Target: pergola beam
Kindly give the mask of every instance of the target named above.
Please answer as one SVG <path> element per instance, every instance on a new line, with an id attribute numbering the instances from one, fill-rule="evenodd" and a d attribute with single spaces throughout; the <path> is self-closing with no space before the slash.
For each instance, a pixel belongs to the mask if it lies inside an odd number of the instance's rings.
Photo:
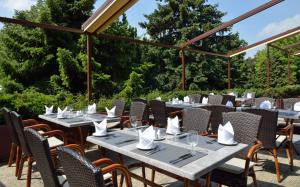
<path id="1" fill-rule="evenodd" d="M 300 46 L 300 41 L 289 45 L 284 46 L 283 49 L 287 49 L 286 50 L 297 47 L 298 46 Z"/>
<path id="2" fill-rule="evenodd" d="M 181 45 L 181 48 L 185 48 L 190 45 L 209 36 L 222 30 L 226 28 L 244 20 L 265 10 L 275 5 L 284 1 L 285 0 L 272 0 L 256 8 L 231 20 L 222 24 L 221 25 L 202 34 L 190 40 L 189 40 Z"/>

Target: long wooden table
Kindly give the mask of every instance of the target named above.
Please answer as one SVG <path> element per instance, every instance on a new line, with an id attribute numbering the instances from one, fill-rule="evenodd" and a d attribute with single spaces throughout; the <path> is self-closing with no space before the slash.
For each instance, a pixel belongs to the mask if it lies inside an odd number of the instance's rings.
<path id="1" fill-rule="evenodd" d="M 188 163 L 183 166 L 178 166 L 171 164 L 165 160 L 161 160 L 166 156 L 171 158 L 168 159 L 174 159 L 174 156 L 178 158 L 184 153 L 184 149 L 186 149 L 185 153 L 189 153 L 189 145 L 185 144 L 186 140 L 180 139 L 182 138 L 177 138 L 177 141 L 173 139 L 173 136 L 168 135 L 166 139 L 157 143 L 160 147 L 161 145 L 167 149 L 165 150 L 177 148 L 182 151 L 176 155 L 176 151 L 173 153 L 165 151 L 165 154 L 157 155 L 154 154 L 149 156 L 140 151 L 138 151 L 136 147 L 138 140 L 136 132 L 131 130 L 115 131 L 110 133 L 117 134 L 117 136 L 131 137 L 135 137 L 136 141 L 127 142 L 122 145 L 113 143 L 108 141 L 113 141 L 109 138 L 89 136 L 87 137 L 87 141 L 118 153 L 129 157 L 137 160 L 141 162 L 167 172 L 186 179 L 185 181 L 195 183 L 200 177 L 205 175 L 209 173 L 214 169 L 220 166 L 232 158 L 238 153 L 249 146 L 245 144 L 239 144 L 235 146 L 223 146 L 216 150 L 210 149 L 206 147 L 212 144 L 210 138 L 201 136 L 202 143 L 201 146 L 196 147 L 195 150 L 200 152 L 204 154 L 204 156 L 192 161 Z M 150 181 L 132 173 L 132 177 L 133 177 L 139 180 L 143 180 L 145 184 L 152 186 L 157 186 Z M 124 137 L 123 141 L 126 140 Z M 215 143 L 219 145 L 216 141 Z"/>

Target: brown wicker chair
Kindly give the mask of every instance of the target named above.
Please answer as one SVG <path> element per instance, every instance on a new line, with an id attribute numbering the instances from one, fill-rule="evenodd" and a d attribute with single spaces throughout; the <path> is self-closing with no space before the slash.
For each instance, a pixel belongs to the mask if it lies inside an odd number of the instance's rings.
<path id="1" fill-rule="evenodd" d="M 11 112 L 11 120 L 14 127 L 17 133 L 20 144 L 21 149 L 21 153 L 22 155 L 19 161 L 19 167 L 17 176 L 19 180 L 21 177 L 22 172 L 24 163 L 27 159 L 28 162 L 28 166 L 27 179 L 26 186 L 29 187 L 31 184 L 31 177 L 32 169 L 33 157 L 30 149 L 28 145 L 28 142 L 24 134 L 24 127 L 22 121 L 21 116 L 15 112 Z M 67 143 L 67 140 L 63 132 L 58 130 L 50 131 L 51 129 L 50 127 L 44 124 L 37 124 L 39 125 L 28 126 L 25 128 L 32 128 L 38 130 L 44 130 L 43 135 L 43 136 L 47 136 L 47 137 L 50 142 L 50 147 L 53 148 Z M 55 138 L 55 136 L 59 136 L 63 141 L 58 140 L 60 139 Z"/>
<path id="2" fill-rule="evenodd" d="M 192 99 L 194 103 L 201 103 L 202 96 L 199 94 L 192 94 L 188 96 L 188 97 Z"/>
<path id="3" fill-rule="evenodd" d="M 246 99 L 243 104 L 246 106 L 250 106 L 254 105 L 255 96 L 255 92 L 244 92 L 243 97 L 246 98 Z M 248 93 L 249 94 L 251 94 L 251 98 L 247 98 Z"/>
<path id="4" fill-rule="evenodd" d="M 195 130 L 199 132 L 200 134 L 205 135 L 207 134 L 208 127 L 211 117 L 211 113 L 213 112 L 204 109 L 198 108 L 187 108 L 183 110 L 183 126 L 184 130 Z"/>
<path id="5" fill-rule="evenodd" d="M 261 103 L 265 101 L 270 101 L 272 105 L 275 104 L 275 99 L 267 97 L 262 97 L 258 98 L 255 98 L 254 105 L 258 108 L 259 108 Z"/>
<path id="6" fill-rule="evenodd" d="M 221 95 L 209 95 L 208 98 L 208 104 L 215 105 L 221 105 L 223 100 L 223 96 Z"/>
<path id="7" fill-rule="evenodd" d="M 234 112 L 235 110 L 235 108 L 231 107 L 227 107 L 224 105 L 209 105 L 205 106 L 200 107 L 202 108 L 212 112 L 211 117 L 210 124 L 209 133 L 213 134 L 217 134 L 218 130 L 219 124 L 221 124 L 223 120 L 222 115 L 223 112 Z"/>
<path id="8" fill-rule="evenodd" d="M 118 164 L 114 164 L 110 159 L 101 159 L 92 163 L 81 155 L 71 149 L 64 147 L 58 147 L 58 157 L 63 168 L 65 174 L 67 178 L 69 185 L 73 187 L 91 187 L 89 186 L 97 187 L 101 187 L 105 186 L 105 179 L 103 175 L 107 173 L 112 173 L 113 183 L 115 187 L 117 184 L 116 171 L 120 172 L 125 178 L 127 187 L 131 187 L 132 185 L 131 178 L 128 169 L 122 165 Z M 99 166 L 104 164 L 108 166 L 105 167 L 99 168 Z"/>
<path id="9" fill-rule="evenodd" d="M 250 148 L 243 154 L 244 152 L 240 154 L 240 158 L 234 158 L 230 160 L 220 167 L 212 171 L 211 180 L 215 182 L 223 185 L 236 187 L 247 186 L 247 180 L 248 176 L 252 177 L 254 182 L 253 182 L 255 186 L 257 186 L 256 177 L 253 167 L 255 163 L 251 162 L 251 161 L 256 151 L 260 148 L 261 144 L 257 142 L 258 131 L 260 127 L 261 123 L 261 116 L 243 112 L 231 112 L 227 113 L 223 113 L 223 125 L 229 121 L 230 121 L 233 127 L 235 134 L 235 140 L 238 142 L 250 145 Z"/>
<path id="10" fill-rule="evenodd" d="M 262 123 L 259 131 L 258 140 L 262 142 L 262 150 L 267 150 L 274 158 L 276 171 L 277 181 L 280 182 L 280 175 L 278 163 L 277 152 L 280 146 L 287 142 L 288 139 L 287 136 L 282 136 L 278 137 L 276 136 L 277 132 L 277 125 L 278 113 L 279 112 L 275 111 L 260 109 L 244 109 L 243 111 L 262 116 Z M 287 146 L 285 146 L 287 154 L 289 160 L 293 159 L 289 156 L 292 154 L 290 148 L 287 143 Z"/>
<path id="11" fill-rule="evenodd" d="M 232 102 L 234 108 L 235 107 L 236 107 L 235 97 L 236 99 L 236 97 L 232 95 L 223 95 L 222 104 L 222 105 L 226 105 L 228 101 Z"/>
<path id="12" fill-rule="evenodd" d="M 141 102 L 132 102 L 130 108 L 129 115 L 127 116 L 122 116 L 121 119 L 121 128 L 127 127 L 131 127 L 130 120 L 130 116 L 136 116 L 138 120 L 142 122 L 142 124 L 148 124 L 149 122 L 149 114 L 145 115 L 146 106 L 148 106 L 145 103 Z"/>

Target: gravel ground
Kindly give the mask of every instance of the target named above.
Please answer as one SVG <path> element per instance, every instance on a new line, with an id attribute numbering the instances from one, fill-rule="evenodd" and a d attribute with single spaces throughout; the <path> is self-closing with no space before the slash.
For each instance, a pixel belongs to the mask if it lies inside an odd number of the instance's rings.
<path id="1" fill-rule="evenodd" d="M 295 155 L 294 162 L 294 168 L 291 172 L 286 155 L 284 150 L 280 150 L 279 155 L 279 164 L 282 182 L 280 183 L 277 182 L 275 172 L 275 168 L 272 156 L 262 153 L 258 154 L 259 160 L 255 168 L 256 173 L 259 186 L 273 186 L 277 187 L 284 186 L 295 187 L 300 186 L 300 156 Z M 17 180 L 14 175 L 15 169 L 15 164 L 11 167 L 7 167 L 7 163 L 0 163 L 0 187 L 12 187 L 25 186 L 26 182 L 27 165 L 25 164 L 21 180 Z M 182 183 L 175 180 L 162 174 L 156 173 L 156 182 L 162 186 L 177 187 L 183 186 Z M 34 171 L 32 177 L 32 187 L 39 187 L 44 185 L 40 177 L 39 173 L 34 165 L 33 169 Z M 96 147 L 91 147 L 87 153 L 87 157 L 91 160 L 95 160 L 100 158 L 100 154 Z M 300 136 L 295 136 L 296 149 L 300 150 Z M 140 182 L 133 179 L 133 186 L 135 187 L 144 186 Z M 116 161 L 117 159 L 116 154 L 109 152 L 109 157 Z M 130 163 L 134 161 L 132 159 L 126 158 L 126 163 Z M 147 177 L 150 178 L 150 172 L 151 171 L 147 170 Z M 142 172 L 138 169 L 133 171 L 140 174 Z M 249 178 L 249 185 L 250 187 L 253 179 Z"/>

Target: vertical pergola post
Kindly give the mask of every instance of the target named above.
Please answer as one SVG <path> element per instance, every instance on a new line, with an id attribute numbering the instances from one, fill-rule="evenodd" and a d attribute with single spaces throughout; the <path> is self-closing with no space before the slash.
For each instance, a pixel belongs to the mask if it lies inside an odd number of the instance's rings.
<path id="1" fill-rule="evenodd" d="M 267 55 L 266 70 L 266 76 L 267 86 L 270 87 L 270 62 L 271 64 L 270 55 L 270 48 L 268 44 L 267 47 Z"/>
<path id="2" fill-rule="evenodd" d="M 181 79 L 182 85 L 182 89 L 185 90 L 185 55 L 184 50 L 181 50 L 180 53 L 181 60 L 182 70 L 182 79 L 181 77 L 182 81 Z"/>
<path id="3" fill-rule="evenodd" d="M 87 95 L 88 101 L 90 101 L 92 97 L 92 47 L 93 49 L 92 39 L 91 35 L 87 34 Z"/>
<path id="4" fill-rule="evenodd" d="M 290 52 L 287 53 L 288 57 L 288 83 L 290 86 L 292 82 L 291 79 L 291 63 L 290 59 L 291 61 L 290 56 Z"/>
<path id="5" fill-rule="evenodd" d="M 231 87 L 231 73 L 230 75 L 231 71 L 230 72 L 231 65 L 231 61 L 229 57 L 228 61 L 227 65 L 228 64 L 227 70 L 228 68 L 228 73 L 227 71 L 228 75 L 228 89 L 232 88 Z"/>

